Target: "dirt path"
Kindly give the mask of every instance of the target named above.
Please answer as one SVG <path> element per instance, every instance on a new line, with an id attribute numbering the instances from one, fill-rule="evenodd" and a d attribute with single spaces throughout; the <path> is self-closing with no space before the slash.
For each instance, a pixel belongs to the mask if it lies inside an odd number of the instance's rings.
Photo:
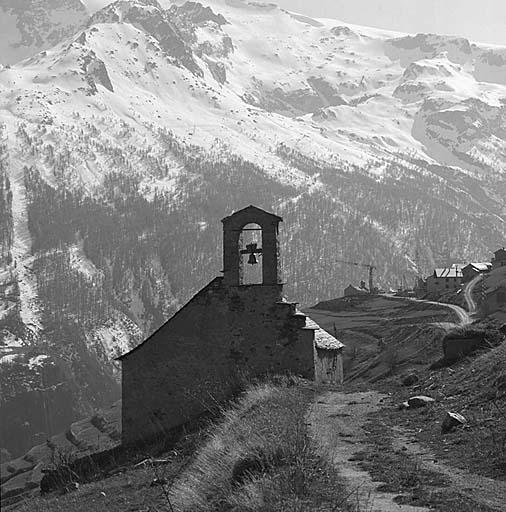
<path id="1" fill-rule="evenodd" d="M 311 435 L 321 454 L 329 458 L 346 480 L 350 495 L 349 500 L 354 510 L 372 512 L 416 511 L 421 512 L 432 510 L 443 512 L 452 511 L 483 511 L 506 512 L 506 482 L 493 480 L 452 467 L 437 459 L 430 451 L 416 442 L 412 432 L 400 427 L 391 428 L 384 424 L 378 425 L 382 438 L 389 441 L 374 448 L 375 433 L 370 430 L 369 417 L 383 408 L 393 406 L 388 396 L 373 391 L 347 393 L 335 391 L 327 391 L 318 397 L 309 411 L 308 421 Z M 422 470 L 427 472 L 417 485 L 416 492 L 420 495 L 420 488 L 425 486 L 422 501 L 418 500 L 419 506 L 398 504 L 404 502 L 415 503 L 409 493 L 384 492 L 379 489 L 384 483 L 376 480 L 364 469 L 363 459 L 356 455 L 368 451 L 375 453 L 375 466 L 384 464 L 384 475 L 392 474 L 392 462 L 398 457 L 400 469 L 407 472 L 409 467 L 416 468 L 415 473 L 420 475 Z M 383 482 L 388 483 L 388 475 Z"/>
<path id="2" fill-rule="evenodd" d="M 454 323 L 450 322 L 437 322 L 433 325 L 436 325 L 447 331 L 455 327 L 456 325 L 463 326 L 471 324 L 473 320 L 470 314 L 466 310 L 459 306 L 454 304 L 440 302 L 427 300 L 423 299 L 417 299 L 408 297 L 410 298 L 403 298 L 403 300 L 407 300 L 424 304 L 429 304 L 447 308 L 452 310 L 457 316 L 458 322 Z"/>
<path id="3" fill-rule="evenodd" d="M 473 292 L 476 285 L 482 280 L 482 275 L 477 275 L 474 279 L 467 283 L 464 289 L 465 298 L 467 305 L 469 313 L 472 317 L 477 311 L 477 305 L 473 297 Z"/>
<path id="4" fill-rule="evenodd" d="M 356 453 L 362 450 L 367 443 L 367 432 L 364 428 L 369 414 L 379 409 L 384 396 L 376 392 L 346 393 L 336 392 L 327 392 L 320 396 L 313 405 L 309 414 L 309 419 L 311 435 L 322 455 L 327 456 L 338 469 L 346 481 L 350 494 L 349 500 L 359 511 L 376 512 L 420 512 L 429 511 L 429 508 L 400 505 L 392 500 L 398 495 L 378 491 L 380 483 L 374 482 L 369 473 L 361 468 L 358 461 L 353 460 Z"/>

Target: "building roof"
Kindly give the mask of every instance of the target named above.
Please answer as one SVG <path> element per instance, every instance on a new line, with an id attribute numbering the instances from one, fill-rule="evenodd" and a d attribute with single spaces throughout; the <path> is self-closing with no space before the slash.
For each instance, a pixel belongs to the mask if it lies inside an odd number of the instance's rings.
<path id="1" fill-rule="evenodd" d="M 327 350 L 338 350 L 343 349 L 345 345 L 318 325 L 314 320 L 306 315 L 306 324 L 304 328 L 314 330 L 315 332 L 315 344 L 318 349 Z M 298 311 L 297 313 L 304 314 Z"/>
<path id="2" fill-rule="evenodd" d="M 350 284 L 345 288 L 345 292 L 348 291 L 352 291 L 356 293 L 357 294 L 368 294 L 369 292 L 370 291 L 366 288 L 360 288 L 355 286 L 351 284 Z"/>
<path id="3" fill-rule="evenodd" d="M 443 268 L 435 269 L 434 272 L 433 276 L 437 278 L 459 278 L 463 277 L 462 272 L 463 271 L 459 268 L 453 267 L 455 268 Z"/>
<path id="4" fill-rule="evenodd" d="M 474 263 L 470 263 L 465 267 L 463 268 L 472 267 L 481 272 L 485 272 L 491 268 L 491 263 L 487 262 L 472 262 Z"/>
<path id="5" fill-rule="evenodd" d="M 251 216 L 254 223 L 256 218 L 263 219 L 271 219 L 279 222 L 283 221 L 282 217 L 257 207 L 253 205 L 249 205 L 249 206 L 237 211 L 226 217 L 222 219 L 222 223 L 228 223 L 233 222 L 233 220 L 237 218 L 241 219 L 245 217 Z"/>

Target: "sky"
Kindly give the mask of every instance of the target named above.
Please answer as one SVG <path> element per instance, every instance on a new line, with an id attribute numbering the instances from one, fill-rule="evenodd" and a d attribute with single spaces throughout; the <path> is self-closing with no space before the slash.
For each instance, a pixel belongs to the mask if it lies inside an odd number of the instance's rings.
<path id="1" fill-rule="evenodd" d="M 506 0 L 275 0 L 281 7 L 315 17 L 324 17 L 335 18 L 350 23 L 411 33 L 426 32 L 449 35 L 459 35 L 475 41 L 506 45 Z"/>

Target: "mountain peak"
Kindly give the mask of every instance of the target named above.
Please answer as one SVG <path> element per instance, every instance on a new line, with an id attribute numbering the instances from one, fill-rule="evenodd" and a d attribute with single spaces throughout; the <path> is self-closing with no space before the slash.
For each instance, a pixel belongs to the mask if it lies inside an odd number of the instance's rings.
<path id="1" fill-rule="evenodd" d="M 199 77 L 203 74 L 195 60 L 192 53 L 189 34 L 181 28 L 177 18 L 178 9 L 164 10 L 156 0 L 118 0 L 94 14 L 90 19 L 88 26 L 103 23 L 128 23 L 141 30 L 154 39 L 167 56 L 172 59 L 175 64 L 180 64 Z"/>

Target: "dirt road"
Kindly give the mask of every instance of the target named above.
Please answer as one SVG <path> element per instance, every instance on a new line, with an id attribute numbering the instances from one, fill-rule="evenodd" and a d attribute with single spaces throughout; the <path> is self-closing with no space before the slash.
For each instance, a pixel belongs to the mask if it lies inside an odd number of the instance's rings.
<path id="1" fill-rule="evenodd" d="M 477 305 L 473 297 L 473 292 L 475 287 L 481 280 L 483 276 L 478 274 L 474 279 L 467 283 L 464 289 L 466 304 L 467 302 L 468 311 L 471 316 L 477 312 Z"/>
<path id="2" fill-rule="evenodd" d="M 354 460 L 354 456 L 367 445 L 367 432 L 364 428 L 368 415 L 378 409 L 385 397 L 376 392 L 351 393 L 329 392 L 320 396 L 314 404 L 309 415 L 310 430 L 314 441 L 323 455 L 329 458 L 333 464 L 337 467 L 347 483 L 350 496 L 349 500 L 359 511 L 384 512 L 424 512 L 430 509 L 398 504 L 394 502 L 395 494 L 380 492 L 378 488 L 380 483 L 374 481 L 370 474 L 361 468 L 359 461 Z"/>
<path id="3" fill-rule="evenodd" d="M 440 302 L 422 299 L 408 298 L 403 298 L 403 300 L 408 300 L 419 303 L 424 304 L 429 304 L 447 308 L 453 311 L 457 315 L 458 321 L 453 323 L 451 322 L 438 322 L 434 324 L 442 328 L 447 331 L 456 326 L 465 326 L 471 324 L 473 320 L 470 314 L 466 310 L 459 306 L 454 304 Z M 394 299 L 396 297 L 390 297 Z"/>
<path id="4" fill-rule="evenodd" d="M 370 417 L 384 408 L 393 408 L 389 397 L 374 391 L 345 393 L 337 391 L 326 391 L 317 398 L 309 411 L 308 422 L 313 441 L 322 455 L 328 458 L 342 474 L 349 490 L 348 500 L 352 510 L 374 512 L 421 512 L 432 510 L 443 512 L 455 511 L 464 512 L 506 512 L 506 483 L 489 479 L 451 467 L 440 461 L 427 449 L 418 444 L 411 433 L 401 427 L 390 427 L 385 423 L 379 424 L 377 414 L 374 419 L 382 440 L 381 444 L 375 446 L 378 436 L 371 431 Z M 359 454 L 370 451 L 376 471 L 372 477 L 363 458 Z M 381 488 L 393 478 L 398 485 L 393 487 L 399 492 L 391 492 L 392 484 L 386 486 L 390 492 L 382 492 Z M 403 480 L 416 479 L 415 485 L 399 485 Z"/>
<path id="5" fill-rule="evenodd" d="M 464 326 L 472 323 L 473 317 L 477 311 L 477 305 L 473 297 L 474 288 L 481 280 L 483 276 L 479 275 L 464 286 L 464 295 L 467 306 L 467 311 L 461 307 L 453 304 L 432 301 L 420 299 L 410 299 L 412 300 L 424 303 L 442 306 L 450 309 L 458 316 L 458 325 Z M 455 324 L 448 324 L 454 328 Z M 444 327 L 443 324 L 440 325 Z"/>

